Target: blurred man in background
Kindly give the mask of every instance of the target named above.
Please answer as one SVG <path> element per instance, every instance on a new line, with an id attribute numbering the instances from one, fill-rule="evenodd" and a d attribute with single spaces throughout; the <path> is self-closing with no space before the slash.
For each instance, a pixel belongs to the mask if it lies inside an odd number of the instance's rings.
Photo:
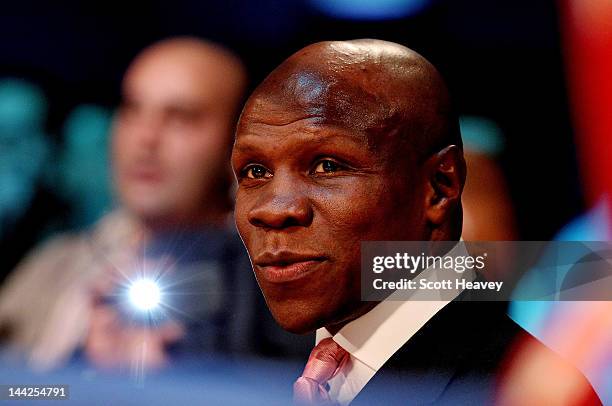
<path id="1" fill-rule="evenodd" d="M 114 123 L 111 154 L 115 187 L 120 207 L 103 218 L 91 229 L 76 235 L 63 235 L 52 239 L 29 255 L 12 274 L 0 294 L 0 331 L 9 354 L 23 354 L 32 367 L 49 368 L 61 365 L 79 353 L 98 366 L 113 368 L 137 364 L 141 367 L 162 366 L 168 360 L 168 346 L 173 346 L 173 351 L 249 351 L 257 342 L 251 334 L 254 307 L 249 293 L 257 294 L 239 240 L 227 225 L 231 202 L 231 183 L 228 162 L 232 131 L 246 82 L 245 70 L 237 57 L 221 47 L 193 38 L 177 38 L 163 41 L 144 50 L 129 67 L 123 82 L 123 99 Z M 131 284 L 141 278 L 149 278 L 159 285 L 160 302 L 154 314 L 148 310 L 144 318 L 122 307 Z"/>

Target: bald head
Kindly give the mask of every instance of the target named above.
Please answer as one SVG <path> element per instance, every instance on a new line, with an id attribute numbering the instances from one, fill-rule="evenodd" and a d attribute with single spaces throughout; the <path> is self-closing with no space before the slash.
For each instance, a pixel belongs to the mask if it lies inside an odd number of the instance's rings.
<path id="1" fill-rule="evenodd" d="M 179 37 L 160 41 L 143 50 L 133 61 L 127 71 L 123 83 L 123 88 L 125 96 L 130 96 L 130 92 L 140 92 L 139 87 L 156 90 L 160 93 L 175 95 L 188 95 L 195 90 L 215 101 L 218 108 L 226 110 L 225 114 L 234 113 L 238 107 L 246 85 L 246 75 L 245 70 L 241 62 L 234 54 L 218 45 L 204 40 L 190 37 Z"/>
<path id="2" fill-rule="evenodd" d="M 159 42 L 142 51 L 129 66 L 123 81 L 123 99 L 116 122 L 113 140 L 113 162 L 117 191 L 122 204 L 139 217 L 152 224 L 181 223 L 194 223 L 200 221 L 202 216 L 217 215 L 222 206 L 227 209 L 229 183 L 227 161 L 235 121 L 246 83 L 245 71 L 239 59 L 226 49 L 206 41 L 194 38 L 182 37 Z"/>
<path id="3" fill-rule="evenodd" d="M 452 112 L 447 88 L 435 67 L 419 54 L 401 45 L 379 40 L 363 39 L 351 41 L 322 42 L 308 46 L 294 54 L 272 72 L 251 96 L 244 110 L 246 114 L 256 114 L 260 106 L 276 106 L 280 109 L 288 108 L 305 116 L 318 117 L 324 122 L 348 124 L 357 130 L 367 134 L 373 147 L 384 139 L 393 138 L 404 145 L 408 145 L 422 157 L 438 151 L 448 145 L 461 145 L 457 119 Z"/>
<path id="4" fill-rule="evenodd" d="M 250 255 L 256 275 L 269 307 L 277 321 L 289 331 L 306 332 L 325 325 L 335 331 L 344 324 L 367 311 L 372 304 L 360 300 L 360 245 L 362 241 L 445 241 L 458 239 L 461 231 L 461 192 L 465 178 L 465 168 L 456 121 L 451 114 L 448 92 L 436 69 L 422 57 L 402 46 L 382 41 L 360 40 L 344 42 L 323 42 L 306 47 L 289 58 L 270 74 L 248 100 L 239 121 L 231 160 L 238 180 L 235 214 L 237 227 Z"/>

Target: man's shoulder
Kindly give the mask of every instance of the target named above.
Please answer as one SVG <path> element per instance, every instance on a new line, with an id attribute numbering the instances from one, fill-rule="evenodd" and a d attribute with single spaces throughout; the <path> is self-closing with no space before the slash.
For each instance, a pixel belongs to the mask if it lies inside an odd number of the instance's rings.
<path id="1" fill-rule="evenodd" d="M 12 280 L 21 278 L 26 275 L 31 275 L 30 278 L 39 278 L 64 260 L 73 257 L 81 242 L 81 237 L 77 234 L 72 234 L 66 233 L 53 236 L 45 240 L 31 250 L 12 272 L 8 279 L 6 284 L 10 285 Z"/>
<path id="2" fill-rule="evenodd" d="M 448 304 L 388 360 L 366 387 L 364 399 L 378 392 L 385 392 L 391 399 L 407 395 L 416 404 L 448 400 L 451 404 L 464 401 L 474 404 L 491 404 L 499 386 L 517 365 L 516 361 L 522 354 L 523 348 L 535 349 L 557 365 L 561 365 L 578 380 L 586 381 L 581 373 L 512 320 L 506 313 L 506 304 L 495 302 L 468 302 L 456 301 Z"/>
<path id="3" fill-rule="evenodd" d="M 526 348 L 536 351 L 551 360 L 555 360 L 558 365 L 562 364 L 579 375 L 583 375 L 559 355 L 525 330 L 506 314 L 507 303 L 503 302 L 465 302 L 457 301 L 450 303 L 431 319 L 418 333 L 393 355 L 385 367 L 400 370 L 404 369 L 423 368 L 431 369 L 432 364 L 436 366 L 436 370 L 453 370 L 453 376 L 471 376 L 479 378 L 498 377 L 511 366 L 515 358 L 519 357 Z"/>
<path id="4" fill-rule="evenodd" d="M 102 218 L 95 224 L 85 230 L 59 233 L 45 239 L 29 251 L 7 278 L 2 287 L 0 298 L 0 303 L 8 302 L 18 302 L 13 297 L 23 300 L 32 292 L 48 291 L 52 286 L 67 278 L 91 268 L 91 266 L 84 266 L 93 255 L 92 248 L 95 240 L 103 239 L 112 240 L 113 232 L 125 227 L 127 221 L 125 215 L 120 211 L 113 211 Z"/>
<path id="5" fill-rule="evenodd" d="M 513 341 L 528 333 L 508 317 L 505 312 L 505 307 L 504 303 L 484 302 L 467 302 L 455 301 L 448 304 L 433 317 L 405 344 L 390 359 L 384 367 L 397 368 L 423 368 L 432 364 L 433 359 L 439 359 L 439 367 L 454 368 L 459 364 L 472 363 L 479 366 L 483 370 L 497 365 Z"/>

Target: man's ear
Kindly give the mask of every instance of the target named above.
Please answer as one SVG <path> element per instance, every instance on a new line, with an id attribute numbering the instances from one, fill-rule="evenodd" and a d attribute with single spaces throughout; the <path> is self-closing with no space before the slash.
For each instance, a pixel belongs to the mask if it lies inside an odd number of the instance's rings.
<path id="1" fill-rule="evenodd" d="M 425 166 L 427 173 L 428 184 L 426 190 L 426 206 L 425 210 L 427 221 L 435 228 L 447 223 L 454 214 L 461 203 L 461 195 L 465 181 L 466 175 L 466 166 L 462 149 L 455 145 L 450 145 L 432 156 L 426 161 Z"/>

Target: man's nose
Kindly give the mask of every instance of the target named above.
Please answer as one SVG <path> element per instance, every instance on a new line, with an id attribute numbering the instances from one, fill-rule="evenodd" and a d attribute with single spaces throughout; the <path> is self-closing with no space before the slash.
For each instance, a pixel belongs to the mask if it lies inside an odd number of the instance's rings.
<path id="1" fill-rule="evenodd" d="M 292 179 L 283 179 L 273 178 L 270 184 L 263 188 L 261 197 L 250 211 L 248 217 L 250 223 L 257 227 L 272 229 L 283 229 L 296 226 L 306 227 L 311 224 L 313 217 L 313 212 L 310 201 L 307 195 L 301 191 L 296 181 Z"/>
<path id="2" fill-rule="evenodd" d="M 161 139 L 161 133 L 159 127 L 148 125 L 139 131 L 139 144 L 144 148 L 153 150 L 157 148 Z"/>
<path id="3" fill-rule="evenodd" d="M 146 115 L 144 115 L 132 126 L 132 130 L 139 145 L 146 149 L 155 149 L 158 145 L 161 139 L 162 129 L 162 124 L 159 119 L 150 114 Z"/>

